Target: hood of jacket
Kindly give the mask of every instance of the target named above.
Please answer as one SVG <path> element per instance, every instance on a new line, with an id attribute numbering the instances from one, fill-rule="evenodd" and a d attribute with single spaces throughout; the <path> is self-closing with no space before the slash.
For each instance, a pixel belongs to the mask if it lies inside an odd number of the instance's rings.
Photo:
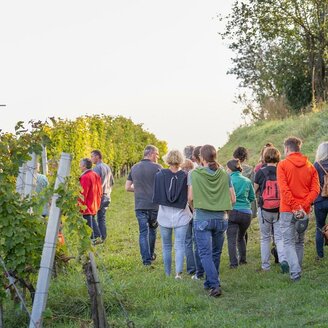
<path id="1" fill-rule="evenodd" d="M 291 154 L 286 157 L 286 160 L 291 163 L 296 167 L 298 168 L 302 167 L 306 165 L 308 161 L 308 158 L 302 154 L 298 152 L 296 152 Z"/>

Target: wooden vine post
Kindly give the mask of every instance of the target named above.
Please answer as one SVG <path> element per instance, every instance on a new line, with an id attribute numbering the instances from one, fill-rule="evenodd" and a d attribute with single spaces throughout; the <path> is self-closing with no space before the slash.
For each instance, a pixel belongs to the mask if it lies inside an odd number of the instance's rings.
<path id="1" fill-rule="evenodd" d="M 110 327 L 107 322 L 106 317 L 106 313 L 103 300 L 102 291 L 100 286 L 100 282 L 96 265 L 94 254 L 91 251 L 89 254 L 89 260 L 84 266 L 84 271 L 86 276 L 88 291 L 90 297 L 91 303 L 91 308 L 92 316 L 95 328 L 108 328 Z"/>

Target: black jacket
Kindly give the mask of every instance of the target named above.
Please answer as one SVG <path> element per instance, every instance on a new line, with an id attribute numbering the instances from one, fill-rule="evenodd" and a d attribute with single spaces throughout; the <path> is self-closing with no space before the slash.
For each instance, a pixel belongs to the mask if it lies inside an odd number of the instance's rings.
<path id="1" fill-rule="evenodd" d="M 187 174 L 181 170 L 173 174 L 170 169 L 163 169 L 157 173 L 155 177 L 153 199 L 153 203 L 166 206 L 184 209 L 187 203 Z"/>

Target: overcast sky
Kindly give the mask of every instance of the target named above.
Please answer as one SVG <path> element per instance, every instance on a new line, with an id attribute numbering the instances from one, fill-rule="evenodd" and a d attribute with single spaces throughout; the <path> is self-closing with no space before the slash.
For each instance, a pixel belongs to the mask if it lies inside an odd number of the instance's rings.
<path id="1" fill-rule="evenodd" d="M 168 141 L 169 147 L 182 149 L 187 144 L 201 145 L 207 143 L 221 147 L 227 140 L 227 134 L 241 123 L 240 106 L 233 103 L 238 84 L 233 76 L 226 75 L 232 55 L 216 33 L 223 28 L 215 17 L 219 13 L 228 13 L 233 0 L 187 0 L 122 0 L 84 1 L 80 0 L 34 1 L 1 1 L 0 8 L 0 103 L 7 105 L 0 108 L 0 129 L 11 132 L 17 120 L 44 119 L 50 116 L 73 118 L 81 115 L 101 113 L 129 117 L 136 123 L 143 123 L 145 128 L 161 139 Z"/>

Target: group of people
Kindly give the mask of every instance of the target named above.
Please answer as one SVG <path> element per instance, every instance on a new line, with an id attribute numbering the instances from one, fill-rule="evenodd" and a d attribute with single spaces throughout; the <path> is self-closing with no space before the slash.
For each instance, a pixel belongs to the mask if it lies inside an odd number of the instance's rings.
<path id="1" fill-rule="evenodd" d="M 91 153 L 91 158 L 84 158 L 80 161 L 79 165 L 82 173 L 79 179 L 82 188 L 81 197 L 79 200 L 81 207 L 81 212 L 87 224 L 92 230 L 91 239 L 93 244 L 103 243 L 107 236 L 106 221 L 106 212 L 110 202 L 110 198 L 112 187 L 114 183 L 114 180 L 112 172 L 109 166 L 102 161 L 102 153 L 98 150 L 93 150 Z M 92 169 L 93 164 L 96 166 Z"/>
<path id="2" fill-rule="evenodd" d="M 248 155 L 246 147 L 238 147 L 233 154 L 233 158 L 226 163 L 225 167 L 217 163 L 217 151 L 213 145 L 205 145 L 196 147 L 187 146 L 184 151 L 184 157 L 179 150 L 171 150 L 162 158 L 169 168 L 164 168 L 157 163 L 159 152 L 155 146 L 149 144 L 144 151 L 144 158 L 132 167 L 125 185 L 127 191 L 135 193 L 135 211 L 139 226 L 139 245 L 143 264 L 148 267 L 156 258 L 155 248 L 156 232 L 158 225 L 161 234 L 164 268 L 166 276 L 171 275 L 173 241 L 172 236 L 174 232 L 175 268 L 175 278 L 181 280 L 185 256 L 187 271 L 195 279 L 204 279 L 204 288 L 208 290 L 210 296 L 217 297 L 221 295 L 220 272 L 220 261 L 225 235 L 227 234 L 230 268 L 234 269 L 246 263 L 247 230 L 251 223 L 252 217 L 258 216 L 261 238 L 261 271 L 270 270 L 270 251 L 272 238 L 276 246 L 277 259 L 284 274 L 289 272 L 292 281 L 300 281 L 304 247 L 304 236 L 311 207 L 314 204 L 317 227 L 316 234 L 316 247 L 319 260 L 323 258 L 323 238 L 321 230 L 325 223 L 328 212 L 328 197 L 320 195 L 320 191 L 323 187 L 328 168 L 328 141 L 319 145 L 314 166 L 301 152 L 302 141 L 294 136 L 284 140 L 285 159 L 281 160 L 281 152 L 270 143 L 263 148 L 259 165 L 254 169 L 245 163 Z"/>

